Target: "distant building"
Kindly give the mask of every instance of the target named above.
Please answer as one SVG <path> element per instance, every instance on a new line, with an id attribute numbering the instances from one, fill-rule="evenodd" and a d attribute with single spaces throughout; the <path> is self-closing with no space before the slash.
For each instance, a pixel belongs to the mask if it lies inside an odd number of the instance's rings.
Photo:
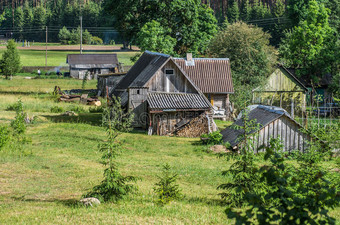
<path id="1" fill-rule="evenodd" d="M 120 65 L 118 61 L 117 54 L 68 54 L 67 57 L 67 63 L 69 64 L 70 72 L 70 76 L 77 79 L 83 79 L 87 72 L 89 76 L 88 79 L 97 79 L 97 75 L 103 74 L 116 73 L 121 72 Z"/>

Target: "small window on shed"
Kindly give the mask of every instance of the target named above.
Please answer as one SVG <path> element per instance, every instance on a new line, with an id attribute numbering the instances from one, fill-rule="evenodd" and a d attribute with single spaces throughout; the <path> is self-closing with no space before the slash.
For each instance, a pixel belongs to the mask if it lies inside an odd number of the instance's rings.
<path id="1" fill-rule="evenodd" d="M 174 74 L 174 70 L 172 69 L 165 69 L 165 74 L 168 75 L 173 75 Z"/>
<path id="2" fill-rule="evenodd" d="M 139 95 L 140 94 L 140 90 L 137 90 L 137 94 Z"/>

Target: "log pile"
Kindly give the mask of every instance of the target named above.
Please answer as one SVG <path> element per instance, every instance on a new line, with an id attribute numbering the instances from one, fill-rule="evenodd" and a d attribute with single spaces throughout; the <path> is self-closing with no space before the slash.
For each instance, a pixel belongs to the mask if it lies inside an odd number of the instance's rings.
<path id="1" fill-rule="evenodd" d="M 97 106 L 101 106 L 101 104 L 100 100 L 96 97 L 88 97 L 88 94 L 79 95 L 75 94 L 67 94 L 61 91 L 59 87 L 57 85 L 54 90 L 54 93 L 60 95 L 59 100 L 59 101 L 64 102 L 79 102 L 84 104 Z"/>
<path id="2" fill-rule="evenodd" d="M 203 112 L 201 115 L 193 119 L 188 123 L 180 128 L 176 131 L 176 135 L 180 137 L 188 137 L 192 138 L 195 137 L 200 137 L 202 134 L 207 133 L 209 132 L 208 123 L 208 119 L 207 119 L 205 114 Z"/>

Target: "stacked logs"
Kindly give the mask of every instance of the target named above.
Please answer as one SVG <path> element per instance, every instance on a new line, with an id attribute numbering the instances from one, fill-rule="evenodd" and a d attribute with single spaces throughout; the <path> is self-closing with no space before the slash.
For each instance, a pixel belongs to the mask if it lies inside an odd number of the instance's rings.
<path id="1" fill-rule="evenodd" d="M 187 124 L 176 131 L 176 135 L 180 137 L 189 137 L 191 138 L 196 137 L 200 137 L 202 134 L 207 133 L 209 132 L 208 123 L 208 119 L 207 119 L 205 114 L 203 112 L 201 115 L 193 119 Z"/>

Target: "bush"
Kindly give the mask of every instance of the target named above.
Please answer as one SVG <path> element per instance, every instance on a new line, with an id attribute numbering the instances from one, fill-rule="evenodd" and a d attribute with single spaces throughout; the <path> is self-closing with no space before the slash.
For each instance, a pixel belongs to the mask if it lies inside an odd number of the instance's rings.
<path id="1" fill-rule="evenodd" d="M 22 103 L 23 102 L 20 101 L 16 102 L 7 106 L 6 111 L 15 111 L 20 110 L 21 106 L 22 108 Z"/>
<path id="2" fill-rule="evenodd" d="M 53 113 L 60 113 L 65 111 L 62 107 L 58 106 L 53 106 L 55 107 L 51 107 L 50 111 Z"/>
<path id="3" fill-rule="evenodd" d="M 221 133 L 218 131 L 214 131 L 216 132 L 213 132 L 209 134 L 205 134 L 201 135 L 201 140 L 202 144 L 207 145 L 213 145 L 222 144 L 222 137 L 223 137 Z"/>
<path id="4" fill-rule="evenodd" d="M 177 178 L 178 174 L 171 173 L 171 167 L 167 164 L 166 163 L 163 167 L 163 171 L 162 176 L 158 177 L 160 180 L 155 185 L 154 191 L 157 195 L 158 196 L 157 203 L 163 205 L 167 204 L 176 199 L 179 199 L 181 196 L 179 187 L 176 183 Z"/>
<path id="5" fill-rule="evenodd" d="M 110 44 L 109 42 L 110 45 L 115 45 L 115 43 L 116 45 L 115 40 L 110 40 Z"/>
<path id="6" fill-rule="evenodd" d="M 103 44 L 103 40 L 100 38 L 96 36 L 93 36 L 92 39 L 91 43 L 94 45 L 102 45 Z"/>

